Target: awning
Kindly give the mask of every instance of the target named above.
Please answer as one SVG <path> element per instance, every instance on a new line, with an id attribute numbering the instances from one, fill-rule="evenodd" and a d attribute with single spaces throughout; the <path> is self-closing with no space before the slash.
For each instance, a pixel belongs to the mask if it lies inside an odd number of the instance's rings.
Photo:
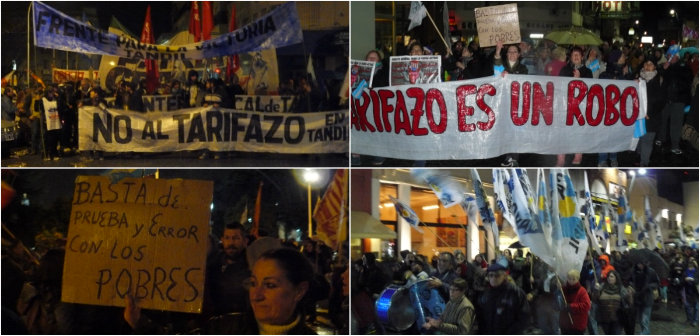
<path id="1" fill-rule="evenodd" d="M 396 239 L 396 233 L 387 227 L 378 219 L 363 211 L 351 211 L 351 239 L 370 238 L 374 238 L 390 240 L 391 239 Z"/>

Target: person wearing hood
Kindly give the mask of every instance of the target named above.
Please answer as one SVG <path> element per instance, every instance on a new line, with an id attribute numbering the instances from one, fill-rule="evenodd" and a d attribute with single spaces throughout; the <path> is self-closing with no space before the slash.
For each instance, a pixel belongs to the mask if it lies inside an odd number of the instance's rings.
<path id="1" fill-rule="evenodd" d="M 647 133 L 641 137 L 637 147 L 637 151 L 640 156 L 640 167 L 648 167 L 650 159 L 653 149 L 654 141 L 658 126 L 661 122 L 661 113 L 665 100 L 664 93 L 661 87 L 661 78 L 656 69 L 656 64 L 651 60 L 646 60 L 641 71 L 640 71 L 638 80 L 642 80 L 646 82 L 647 107 L 646 126 Z"/>
<path id="2" fill-rule="evenodd" d="M 637 262 L 632 276 L 631 283 L 635 290 L 634 301 L 637 317 L 641 330 L 640 334 L 645 335 L 650 334 L 650 328 L 649 326 L 651 313 L 654 301 L 653 291 L 657 289 L 660 281 L 657 274 L 654 269 L 650 267 L 645 263 L 641 262 Z"/>
<path id="3" fill-rule="evenodd" d="M 567 281 L 562 289 L 564 293 L 566 301 L 566 306 L 560 313 L 560 326 L 562 334 L 583 334 L 587 327 L 588 315 L 591 306 L 591 302 L 587 292 L 583 286 L 579 282 L 580 271 L 576 270 L 570 270 L 567 274 Z"/>
<path id="4" fill-rule="evenodd" d="M 188 73 L 188 79 L 185 88 L 185 95 L 186 97 L 185 101 L 188 103 L 188 107 L 198 107 L 203 105 L 205 93 L 204 87 L 199 80 L 199 73 L 195 70 L 190 70 Z"/>
<path id="5" fill-rule="evenodd" d="M 502 58 L 501 52 L 503 48 L 503 42 L 499 41 L 497 44 L 493 59 L 494 66 L 503 66 L 502 76 L 506 76 L 508 74 L 517 74 L 524 75 L 528 74 L 528 68 L 524 65 L 520 63 L 520 47 L 517 45 L 509 45 L 506 49 L 506 59 L 505 63 Z M 517 160 L 520 156 L 516 153 L 510 153 L 505 155 L 504 160 L 501 164 L 501 166 L 508 167 L 512 167 L 517 166 Z"/>
<path id="6" fill-rule="evenodd" d="M 614 335 L 621 334 L 623 321 L 625 318 L 624 314 L 632 304 L 632 293 L 628 291 L 623 284 L 620 275 L 613 270 L 608 273 L 608 276 L 602 284 L 596 284 L 593 293 L 593 300 L 598 306 L 596 319 L 599 325 L 604 331 L 606 335 Z"/>
<path id="7" fill-rule="evenodd" d="M 601 280 L 605 280 L 607 276 L 610 271 L 615 270 L 615 267 L 610 264 L 610 259 L 608 255 L 602 254 L 598 259 L 600 263 L 601 273 L 600 271 L 601 276 Z"/>

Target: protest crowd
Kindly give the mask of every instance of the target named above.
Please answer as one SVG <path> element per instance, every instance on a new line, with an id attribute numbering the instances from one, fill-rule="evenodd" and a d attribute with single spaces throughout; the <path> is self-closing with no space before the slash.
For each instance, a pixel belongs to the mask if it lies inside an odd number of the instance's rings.
<path id="1" fill-rule="evenodd" d="M 339 334 L 348 334 L 348 292 L 349 278 L 347 258 L 347 241 L 344 249 L 336 252 L 319 240 L 307 239 L 298 244 L 294 240 L 284 241 L 270 237 L 252 235 L 238 222 L 227 223 L 220 238 L 209 235 L 203 304 L 200 314 L 140 309 L 132 293 L 127 295 L 127 308 L 68 303 L 61 300 L 66 239 L 61 233 L 38 238 L 36 247 L 30 252 L 20 240 L 3 240 L 2 258 L 3 288 L 2 308 L 3 312 L 3 333 L 18 334 L 180 334 L 184 333 L 205 334 L 316 334 L 319 328 Z M 327 311 L 316 309 L 321 301 L 326 302 Z"/>
<path id="2" fill-rule="evenodd" d="M 651 45 L 603 41 L 601 45 L 558 45 L 546 39 L 536 42 L 524 36 L 520 43 L 505 45 L 499 42 L 496 46 L 481 48 L 477 39 L 469 41 L 459 40 L 451 44 L 451 51 L 439 53 L 435 45 L 426 45 L 413 38 L 407 46 L 397 42 L 395 54 L 403 56 L 439 55 L 441 59 L 440 79 L 430 83 L 457 81 L 510 74 L 642 81 L 646 82 L 647 106 L 646 134 L 640 138 L 635 152 L 625 153 L 624 165 L 648 167 L 653 153 L 679 159 L 683 157 L 681 138 L 684 124 L 698 125 L 698 53 L 695 47 L 680 46 L 675 40 L 662 48 Z M 390 57 L 377 50 L 370 50 L 364 60 L 376 63 L 372 85 L 376 88 L 389 86 L 390 68 Z M 552 165 L 541 161 L 548 158 L 538 158 L 531 154 L 523 154 L 529 162 L 537 162 L 534 166 L 581 166 L 583 158 L 582 153 L 556 154 L 556 160 L 551 156 Z M 621 163 L 616 152 L 608 153 L 601 147 L 597 157 L 597 167 L 617 167 Z M 353 165 L 383 165 L 386 159 L 382 157 L 363 156 L 355 155 Z M 519 154 L 505 154 L 499 158 L 502 166 L 518 166 Z M 414 161 L 413 166 L 425 166 L 425 161 Z M 439 39 L 435 39 L 440 46 L 444 49 Z M 554 110 L 555 114 L 564 112 Z M 593 165 L 594 159 L 588 160 Z"/>
<path id="3" fill-rule="evenodd" d="M 199 4 L 191 3 L 189 30 L 177 41 L 191 48 L 173 46 L 161 55 L 142 55 L 140 43 L 155 44 L 149 7 L 143 26 L 141 39 L 128 37 L 130 43 L 124 44 L 117 33 L 102 31 L 106 38 L 98 41 L 71 36 L 70 42 L 54 36 L 57 30 L 48 30 L 45 19 L 50 16 L 58 20 L 62 13 L 46 5 L 30 6 L 34 14 L 35 46 L 52 49 L 51 64 L 53 75 L 50 80 L 35 75 L 34 70 L 46 73 L 46 69 L 14 69 L 2 79 L 3 157 L 31 155 L 41 156 L 45 161 L 58 161 L 65 156 L 79 155 L 83 161 L 138 158 L 150 153 L 189 152 L 192 157 L 200 159 L 230 157 L 236 152 L 259 152 L 292 153 L 268 144 L 278 144 L 287 129 L 287 144 L 299 144 L 307 132 L 319 127 L 305 124 L 307 118 L 322 120 L 317 116 L 291 116 L 297 113 L 339 111 L 347 108 L 347 101 L 342 98 L 343 77 L 348 67 L 341 61 L 337 68 L 320 70 L 317 78 L 312 55 L 301 47 L 286 57 L 290 63 L 304 58 L 305 65 L 286 66 L 283 72 L 278 72 L 277 49 L 305 42 L 294 3 L 263 12 L 269 26 L 263 34 L 248 34 L 248 26 L 236 28 L 235 5 L 231 11 L 228 33 L 219 29 L 218 36 L 212 36 L 214 24 L 210 3 L 201 9 L 204 20 L 199 19 Z M 226 129 L 213 137 L 199 136 L 194 146 L 177 146 L 182 143 L 193 144 L 192 139 L 173 141 L 172 130 L 177 128 L 178 111 L 196 108 L 200 111 L 229 110 L 228 115 L 212 122 L 217 129 Z M 81 111 L 103 112 L 102 118 L 129 118 L 121 132 L 127 134 L 121 145 L 108 148 L 100 144 L 94 128 L 101 120 Z M 291 114 L 287 116 L 277 116 L 271 131 L 263 129 L 266 139 L 251 131 L 243 141 L 226 126 L 234 124 L 241 130 L 237 119 L 256 119 L 245 126 L 255 127 L 258 116 L 250 117 L 246 114 L 229 115 L 237 113 L 279 112 Z M 100 70 L 76 70 L 56 68 L 55 50 L 66 50 L 83 57 L 101 55 Z M 138 146 L 131 141 L 132 125 L 159 122 L 159 129 L 147 128 L 139 130 L 149 134 L 132 136 L 140 140 L 154 140 Z M 231 41 L 234 35 L 239 43 L 228 51 L 221 50 L 230 47 L 217 44 L 215 50 L 200 51 L 217 39 Z M 104 143 L 113 143 L 111 125 L 102 128 Z M 295 134 L 290 132 L 292 122 L 280 123 L 281 118 L 296 118 Z M 342 129 L 325 132 L 335 138 L 343 138 Z M 87 29 L 83 21 L 70 19 L 68 24 Z M 323 130 L 314 130 L 321 134 L 311 140 L 326 141 L 330 136 L 324 136 Z M 112 43 L 113 49 L 98 50 L 103 43 Z M 16 61 L 31 65 L 28 55 Z M 327 57 L 342 59 L 342 51 Z M 115 24 L 111 31 L 119 31 L 120 23 Z M 325 62 L 325 56 L 320 56 L 316 62 Z M 131 123 L 130 117 L 143 121 Z M 220 7 L 229 12 L 229 4 Z M 211 142 L 229 142 L 222 145 Z M 252 136 L 253 146 L 248 146 Z M 148 118 L 160 118 L 157 122 Z"/>
<path id="4" fill-rule="evenodd" d="M 698 327 L 698 297 L 697 248 L 685 246 L 648 251 L 654 255 L 647 260 L 633 259 L 628 251 L 587 255 L 581 270 L 569 270 L 566 282 L 560 281 L 549 266 L 528 251 L 524 256 L 523 249 L 505 249 L 499 253 L 498 259 L 487 261 L 481 253 L 471 261 L 466 259 L 463 251 L 442 252 L 431 257 L 404 250 L 395 259 L 385 255 L 380 262 L 374 253 L 367 253 L 352 265 L 352 317 L 353 333 L 366 334 L 383 334 L 396 332 L 390 324 L 384 323 L 374 314 L 374 304 L 386 288 L 399 287 L 408 288 L 423 280 L 430 289 L 436 289 L 447 303 L 440 319 L 432 319 L 424 325 L 414 324 L 402 334 L 418 334 L 427 331 L 437 331 L 444 334 L 635 334 L 635 330 L 649 335 L 651 309 L 662 309 L 670 304 L 686 310 L 686 324 Z M 663 259 L 670 267 L 666 276 L 660 276 L 649 261 L 656 258 Z"/>
<path id="5" fill-rule="evenodd" d="M 233 109 L 236 95 L 247 95 L 238 81 L 238 77 L 234 73 L 226 82 L 220 78 L 213 78 L 202 79 L 198 71 L 190 70 L 185 84 L 173 79 L 171 83 L 163 83 L 154 90 L 148 91 L 145 78 L 135 82 L 120 81 L 113 92 L 99 86 L 98 82 L 86 78 L 76 82 L 66 82 L 59 84 L 37 85 L 31 88 L 24 88 L 8 86 L 2 89 L 2 119 L 16 124 L 18 131 L 15 147 L 29 147 L 28 155 L 41 155 L 46 161 L 59 160 L 65 155 L 82 154 L 86 160 L 98 159 L 102 161 L 105 157 L 102 152 L 92 151 L 80 153 L 78 147 L 78 108 L 85 106 L 94 106 L 147 113 L 142 96 L 155 94 L 173 96 L 177 104 L 174 109 L 182 109 L 200 107 L 211 107 Z M 291 113 L 315 112 L 341 109 L 342 105 L 337 96 L 338 83 L 330 83 L 322 88 L 309 76 L 297 76 L 281 83 L 279 94 L 293 96 L 295 101 L 290 108 Z M 209 155 L 198 151 L 194 156 L 202 159 L 209 158 L 220 159 L 220 154 Z M 11 155 L 8 147 L 4 154 Z M 126 152 L 119 155 L 135 155 Z"/>

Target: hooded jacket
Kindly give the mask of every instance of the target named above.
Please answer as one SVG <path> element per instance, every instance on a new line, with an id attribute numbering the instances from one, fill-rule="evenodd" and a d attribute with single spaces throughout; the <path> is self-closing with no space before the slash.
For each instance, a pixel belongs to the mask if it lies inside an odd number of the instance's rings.
<path id="1" fill-rule="evenodd" d="M 601 280 L 605 280 L 607 278 L 607 274 L 612 270 L 615 270 L 615 267 L 610 264 L 609 256 L 607 255 L 602 255 L 597 259 L 602 262 L 601 263 Z M 605 265 L 602 264 L 603 260 L 605 263 Z"/>

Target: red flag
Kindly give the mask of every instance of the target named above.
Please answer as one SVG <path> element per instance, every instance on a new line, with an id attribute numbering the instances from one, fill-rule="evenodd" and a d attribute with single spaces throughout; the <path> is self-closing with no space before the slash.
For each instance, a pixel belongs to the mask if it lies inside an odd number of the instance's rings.
<path id="1" fill-rule="evenodd" d="M 199 7 L 196 1 L 192 1 L 191 8 L 189 28 L 189 33 L 194 36 L 194 42 L 199 42 L 201 39 L 201 23 L 199 11 Z"/>
<path id="2" fill-rule="evenodd" d="M 202 30 L 201 32 L 202 36 L 202 40 L 206 41 L 207 40 L 211 39 L 211 33 L 213 29 L 213 23 L 212 10 L 210 1 L 203 1 L 202 8 Z"/>
<path id="3" fill-rule="evenodd" d="M 158 77 L 159 77 L 156 60 L 145 60 L 146 71 L 147 89 L 149 94 L 154 92 L 158 86 L 159 82 Z M 141 42 L 152 44 L 155 42 L 154 35 L 152 30 L 151 17 L 151 9 L 150 4 L 147 8 L 146 15 L 141 35 L 140 43 Z"/>
<path id="4" fill-rule="evenodd" d="M 259 227 L 261 208 L 261 197 L 263 182 L 262 184 L 262 180 L 259 185 L 259 187 L 256 200 L 254 212 L 253 222 L 253 226 L 251 230 L 251 234 L 256 237 L 258 237 L 259 231 Z"/>
<path id="5" fill-rule="evenodd" d="M 236 55 L 229 56 L 227 64 L 227 68 L 226 75 L 227 79 L 230 79 L 233 75 L 240 67 L 240 62 L 239 57 L 236 53 Z M 236 28 L 236 18 L 235 20 L 236 12 L 235 5 L 232 5 L 231 14 L 231 18 L 229 24 L 229 32 L 233 32 Z"/>

